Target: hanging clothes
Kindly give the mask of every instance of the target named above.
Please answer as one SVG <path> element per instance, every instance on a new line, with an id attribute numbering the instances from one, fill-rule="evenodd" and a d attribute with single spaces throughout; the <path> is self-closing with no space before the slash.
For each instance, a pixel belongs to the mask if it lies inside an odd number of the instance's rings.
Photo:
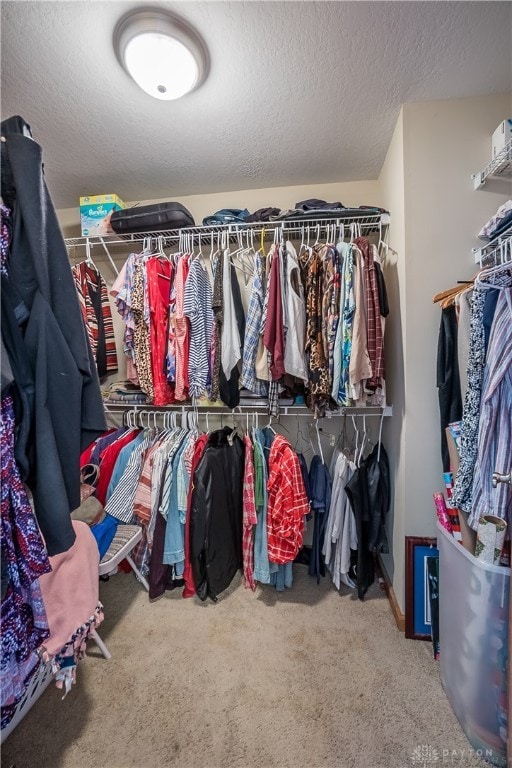
<path id="1" fill-rule="evenodd" d="M 254 579 L 264 584 L 270 583 L 270 564 L 268 555 L 267 532 L 267 484 L 268 476 L 267 463 L 264 453 L 265 438 L 262 430 L 254 429 L 253 434 L 255 480 L 255 500 L 257 512 L 257 520 L 254 532 Z"/>
<path id="2" fill-rule="evenodd" d="M 82 450 L 106 429 L 98 376 L 84 324 L 63 238 L 43 174 L 42 149 L 30 136 L 30 128 L 20 117 L 2 121 L 2 199 L 12 200 L 13 238 L 9 248 L 8 279 L 2 274 L 2 336 L 16 384 L 14 395 L 22 423 L 17 437 L 15 453 L 24 480 L 28 481 L 34 497 L 35 512 L 50 555 L 65 551 L 74 543 L 75 535 L 68 512 L 80 504 L 79 456 Z"/>
<path id="3" fill-rule="evenodd" d="M 121 269 L 110 291 L 110 296 L 112 296 L 118 312 L 125 323 L 125 327 L 123 341 L 126 360 L 126 374 L 128 381 L 135 385 L 139 384 L 135 363 L 135 349 L 134 345 L 135 323 L 135 318 L 132 306 L 132 294 L 135 266 L 139 258 L 138 254 L 133 253 L 129 255 L 127 260 Z"/>
<path id="4" fill-rule="evenodd" d="M 263 276 L 263 267 L 260 252 L 255 254 L 253 279 L 249 307 L 245 327 L 245 332 L 243 350 L 242 378 L 241 385 L 260 397 L 265 397 L 268 391 L 268 385 L 266 381 L 259 379 L 257 375 L 256 364 L 264 301 Z"/>
<path id="5" fill-rule="evenodd" d="M 285 373 L 284 360 L 285 347 L 284 334 L 284 324 L 283 301 L 281 274 L 281 261 L 279 248 L 275 246 L 270 256 L 270 279 L 267 314 L 263 340 L 270 357 L 269 367 L 272 381 L 276 382 L 280 380 Z"/>
<path id="6" fill-rule="evenodd" d="M 472 509 L 472 497 L 474 470 L 478 449 L 478 433 L 486 350 L 485 345 L 484 310 L 487 289 L 496 286 L 507 284 L 508 276 L 499 273 L 489 277 L 487 286 L 475 286 L 473 293 L 468 370 L 468 383 L 463 408 L 460 444 L 460 462 L 453 487 L 451 501 L 452 506 L 465 512 L 469 515 Z"/>
<path id="7" fill-rule="evenodd" d="M 175 281 L 176 302 L 174 323 L 175 325 L 175 344 L 176 374 L 175 397 L 177 401 L 181 401 L 186 400 L 188 396 L 189 380 L 188 369 L 189 371 L 189 321 L 184 312 L 184 292 L 189 270 L 188 260 L 185 256 L 181 256 L 178 260 Z"/>
<path id="8" fill-rule="evenodd" d="M 223 274 L 225 282 L 223 290 L 225 295 L 226 285 L 229 285 L 229 294 L 227 306 L 229 306 L 229 313 L 228 325 L 223 319 L 221 346 L 221 355 L 223 354 L 225 342 L 229 346 L 234 345 L 231 350 L 228 367 L 235 358 L 237 359 L 227 376 L 222 363 L 219 373 L 219 386 L 220 398 L 226 406 L 232 409 L 238 406 L 240 400 L 239 377 L 239 365 L 241 350 L 239 340 L 244 338 L 245 330 L 245 318 L 239 283 L 236 274 L 235 268 L 230 261 L 226 267 L 224 263 Z M 226 280 L 226 268 L 229 272 Z M 223 331 L 226 330 L 227 336 Z"/>
<path id="9" fill-rule="evenodd" d="M 253 453 L 253 446 L 247 433 L 244 437 L 245 457 L 243 484 L 243 535 L 242 542 L 243 564 L 244 581 L 245 587 L 255 590 L 254 573 L 254 553 L 253 528 L 258 522 L 257 518 L 255 496 L 255 479 Z"/>
<path id="10" fill-rule="evenodd" d="M 212 358 L 211 362 L 212 376 L 210 398 L 214 403 L 219 397 L 219 392 L 221 361 L 221 341 L 223 321 L 223 257 L 217 256 L 213 262 L 213 275 L 214 281 L 212 299 L 213 325 L 212 346 Z"/>
<path id="11" fill-rule="evenodd" d="M 357 586 L 358 596 L 361 601 L 374 580 L 374 552 L 388 552 L 384 524 L 390 501 L 389 490 L 389 465 L 384 447 L 380 445 L 380 458 L 379 454 L 379 445 L 376 445 L 368 457 L 361 462 L 348 482 L 345 489 L 355 517 L 356 523 L 358 545 L 357 556 Z"/>
<path id="12" fill-rule="evenodd" d="M 244 463 L 244 444 L 238 435 L 231 429 L 227 427 L 209 434 L 207 445 L 194 474 L 190 521 L 190 556 L 196 592 L 199 598 L 204 601 L 209 597 L 214 601 L 230 584 L 237 570 L 242 567 L 243 487 Z"/>
<path id="13" fill-rule="evenodd" d="M 14 403 L 12 395 L 6 392 L 2 397 L 0 427 L 1 475 L 1 523 L 0 534 L 2 569 L 1 636 L 0 649 L 2 726 L 11 719 L 13 706 L 21 699 L 26 687 L 26 681 L 39 661 L 36 650 L 50 636 L 38 578 L 52 569 L 14 457 L 14 442 L 15 428 Z"/>
<path id="14" fill-rule="evenodd" d="M 191 517 L 194 487 L 193 482 L 190 482 L 187 495 L 187 506 L 185 528 L 185 560 L 183 577 L 185 582 L 183 593 L 183 598 L 195 596 L 196 592 L 192 562 L 191 533 Z M 190 460 L 189 477 L 194 478 L 196 470 L 202 458 L 208 442 L 208 435 L 201 435 L 195 442 L 192 456 Z"/>
<path id="15" fill-rule="evenodd" d="M 372 369 L 372 377 L 366 383 L 366 391 L 374 392 L 381 385 L 381 381 L 384 377 L 383 339 L 378 289 L 375 271 L 373 249 L 367 238 L 359 237 L 354 240 L 355 245 L 359 248 L 363 255 L 364 261 L 364 280 L 367 303 L 367 328 L 368 352 Z"/>
<path id="16" fill-rule="evenodd" d="M 165 405 L 174 402 L 174 396 L 167 379 L 166 366 L 165 362 L 168 340 L 168 331 L 170 290 L 173 277 L 174 267 L 168 260 L 158 257 L 152 257 L 145 263 L 150 320 L 150 343 L 152 378 L 154 394 L 154 405 Z"/>
<path id="17" fill-rule="evenodd" d="M 212 291 L 208 275 L 199 257 L 192 260 L 189 266 L 189 272 L 185 286 L 183 305 L 183 313 L 188 318 L 190 325 L 190 337 L 188 367 L 189 393 L 191 398 L 200 398 L 205 392 L 207 387 L 211 382 L 210 359 L 210 352 L 213 324 L 213 318 L 211 309 L 212 301 Z"/>
<path id="18" fill-rule="evenodd" d="M 437 356 L 437 383 L 441 424 L 441 453 L 444 472 L 450 472 L 450 459 L 445 429 L 451 423 L 462 420 L 462 402 L 457 351 L 457 322 L 455 305 L 442 309 L 438 341 Z"/>
<path id="19" fill-rule="evenodd" d="M 131 298 L 135 329 L 133 338 L 136 369 L 140 388 L 147 395 L 151 402 L 154 396 L 153 381 L 151 362 L 150 331 L 146 318 L 146 301 L 147 293 L 145 289 L 145 269 L 142 259 L 138 259 L 135 265 Z"/>
<path id="20" fill-rule="evenodd" d="M 357 529 L 354 515 L 346 491 L 346 486 L 355 471 L 356 467 L 342 451 L 333 455 L 331 503 L 329 509 L 324 539 L 323 553 L 327 567 L 330 572 L 336 588 L 340 589 L 342 583 L 351 588 L 355 588 L 356 584 L 350 575 L 352 564 L 352 552 L 356 553 L 358 548 Z"/>
<path id="21" fill-rule="evenodd" d="M 308 394 L 307 399 L 308 405 L 313 411 L 316 417 L 324 417 L 330 394 L 328 362 L 323 343 L 322 287 L 324 282 L 323 275 L 323 265 L 321 257 L 321 246 L 315 246 L 310 253 L 306 250 L 302 253 L 301 260 L 302 279 L 305 287 L 306 303 L 306 340 L 305 349 L 309 373 L 307 390 Z"/>
<path id="22" fill-rule="evenodd" d="M 354 286 L 354 253 L 355 249 L 350 243 L 344 256 L 342 279 L 344 283 L 343 302 L 340 307 L 341 347 L 341 366 L 340 379 L 336 399 L 340 405 L 350 405 L 351 394 L 350 389 L 350 365 L 353 348 L 353 331 L 354 317 L 356 308 Z"/>
<path id="23" fill-rule="evenodd" d="M 353 246 L 351 251 L 354 259 L 353 270 L 353 282 L 355 309 L 352 330 L 349 370 L 350 394 L 351 400 L 357 404 L 364 401 L 364 382 L 372 377 L 372 368 L 368 351 L 368 341 L 367 318 L 364 273 L 364 260 L 363 255 L 357 247 Z"/>
<path id="24" fill-rule="evenodd" d="M 268 463 L 269 471 L 268 483 L 267 536 L 269 559 L 272 563 L 283 564 L 294 560 L 302 544 L 305 518 L 309 511 L 309 504 L 305 490 L 298 458 L 286 439 L 277 434 L 271 443 Z"/>
<path id="25" fill-rule="evenodd" d="M 287 287 L 284 314 L 287 331 L 286 335 L 283 361 L 285 373 L 307 383 L 308 377 L 305 361 L 305 328 L 306 320 L 304 291 L 300 274 L 300 269 L 297 254 L 291 242 L 286 241 L 286 269 L 284 280 Z"/>
<path id="26" fill-rule="evenodd" d="M 115 339 L 107 286 L 100 273 L 92 264 L 85 261 L 75 265 L 72 269 L 74 279 L 89 341 L 100 378 L 118 371 L 118 364 Z"/>
<path id="27" fill-rule="evenodd" d="M 502 288 L 498 293 L 496 308 L 490 336 L 482 387 L 481 409 L 478 432 L 478 444 L 472 492 L 472 510 L 467 522 L 476 530 L 482 515 L 492 515 L 505 519 L 509 527 L 512 523 L 512 491 L 506 483 L 500 483 L 494 488 L 492 484 L 492 476 L 495 471 L 506 475 L 512 466 L 512 288 Z"/>
<path id="28" fill-rule="evenodd" d="M 325 576 L 325 563 L 323 555 L 324 541 L 328 514 L 331 502 L 332 482 L 328 467 L 319 456 L 315 455 L 312 460 L 309 472 L 309 482 L 312 499 L 311 506 L 314 518 L 314 528 L 311 554 L 308 572 L 310 576 L 316 577 L 317 584 L 321 583 L 319 578 Z"/>

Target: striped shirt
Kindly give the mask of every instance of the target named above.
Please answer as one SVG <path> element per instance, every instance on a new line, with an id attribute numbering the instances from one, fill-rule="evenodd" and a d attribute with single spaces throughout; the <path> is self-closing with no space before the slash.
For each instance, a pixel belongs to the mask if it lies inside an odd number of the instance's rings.
<path id="1" fill-rule="evenodd" d="M 508 483 L 498 483 L 496 488 L 492 487 L 492 472 L 507 473 L 512 469 L 512 287 L 500 289 L 490 335 L 482 391 L 478 439 L 478 450 L 473 483 L 473 503 L 468 522 L 475 530 L 482 515 L 492 515 L 505 519 L 510 527 L 512 520 L 512 489 Z"/>
<path id="2" fill-rule="evenodd" d="M 99 375 L 103 376 L 109 373 L 117 372 L 118 364 L 115 339 L 107 286 L 102 276 L 98 270 L 86 262 L 81 262 L 73 267 L 72 271 L 91 349 L 99 369 Z M 99 353 L 104 344 L 104 349 L 101 357 Z"/>
<path id="3" fill-rule="evenodd" d="M 158 476 L 153 471 L 153 482 L 157 487 L 156 493 L 152 495 L 152 499 L 151 516 L 145 528 L 145 534 L 135 549 L 132 556 L 136 564 L 145 577 L 149 574 L 151 556 L 158 511 L 161 511 L 165 488 L 165 479 L 168 474 L 172 475 L 172 461 L 181 444 L 186 431 L 180 428 L 178 428 L 169 435 L 169 439 L 159 441 L 166 461 L 165 468 L 161 467 Z"/>
<path id="4" fill-rule="evenodd" d="M 190 322 L 190 341 L 188 367 L 189 385 L 189 393 L 191 398 L 198 398 L 202 396 L 208 384 L 209 376 L 210 349 L 213 329 L 212 296 L 212 290 L 207 272 L 202 263 L 201 258 L 197 257 L 191 261 L 187 280 L 185 286 L 183 305 L 183 312 Z"/>
<path id="5" fill-rule="evenodd" d="M 133 503 L 138 481 L 145 456 L 147 450 L 153 442 L 155 432 L 148 430 L 141 443 L 132 451 L 126 467 L 118 483 L 107 502 L 105 509 L 106 513 L 125 523 L 131 523 L 133 518 Z"/>

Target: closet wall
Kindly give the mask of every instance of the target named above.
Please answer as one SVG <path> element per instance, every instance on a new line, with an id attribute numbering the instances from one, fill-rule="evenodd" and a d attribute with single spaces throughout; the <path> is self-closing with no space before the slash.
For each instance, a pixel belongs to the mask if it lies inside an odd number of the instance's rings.
<path id="1" fill-rule="evenodd" d="M 347 206 L 366 204 L 380 205 L 391 210 L 390 243 L 399 255 L 389 255 L 386 264 L 386 282 L 392 310 L 386 324 L 385 344 L 388 400 L 393 406 L 393 418 L 385 420 L 384 441 L 389 454 L 394 485 L 394 506 L 391 510 L 388 523 L 392 552 L 384 560 L 400 610 L 404 611 L 404 585 L 405 535 L 436 535 L 432 493 L 442 488 L 442 471 L 439 448 L 440 436 L 435 371 L 439 308 L 432 304 L 432 295 L 447 285 L 471 277 L 474 271 L 471 247 L 477 244 L 474 236 L 480 227 L 512 193 L 502 185 L 490 184 L 482 191 L 473 191 L 471 173 L 483 168 L 490 159 L 490 136 L 500 121 L 512 114 L 512 94 L 501 94 L 486 97 L 407 104 L 401 109 L 379 180 L 244 190 L 203 195 L 183 196 L 171 194 L 168 199 L 177 199 L 189 208 L 199 225 L 204 216 L 221 208 L 247 206 L 251 211 L 265 206 L 292 207 L 297 201 L 314 197 L 332 201 L 338 200 Z M 66 237 L 80 234 L 77 200 L 74 206 L 57 212 Z M 123 198 L 123 189 L 84 190 L 84 194 L 116 192 Z M 103 263 L 101 252 L 94 251 L 98 266 Z M 158 201 L 131 201 L 141 203 Z"/>
<path id="2" fill-rule="evenodd" d="M 389 400 L 394 405 L 394 418 L 385 422 L 385 442 L 394 470 L 395 485 L 394 510 L 389 523 L 393 525 L 393 553 L 384 560 L 400 607 L 404 611 L 404 536 L 436 536 L 432 492 L 442 489 L 439 416 L 436 383 L 436 352 L 440 315 L 438 306 L 432 303 L 432 296 L 444 287 L 472 277 L 475 271 L 471 248 L 477 244 L 476 234 L 481 226 L 512 193 L 510 182 L 490 181 L 483 190 L 473 190 L 471 174 L 485 167 L 491 157 L 491 134 L 501 121 L 512 114 L 512 93 L 484 97 L 408 104 L 402 108 L 379 180 L 381 195 L 379 204 L 391 209 L 390 242 L 399 253 L 398 260 L 389 258 L 386 276 L 391 306 L 400 305 L 400 314 L 391 315 L 386 330 L 386 341 Z"/>

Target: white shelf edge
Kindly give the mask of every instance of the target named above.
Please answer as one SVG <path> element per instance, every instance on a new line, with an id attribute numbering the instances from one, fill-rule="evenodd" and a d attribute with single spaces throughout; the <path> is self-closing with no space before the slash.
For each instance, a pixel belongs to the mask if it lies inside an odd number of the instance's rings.
<path id="1" fill-rule="evenodd" d="M 495 177 L 502 178 L 512 176 L 512 139 L 510 139 L 498 155 L 492 160 L 488 164 L 484 169 L 472 175 L 474 189 L 477 190 L 484 186 L 488 178 Z M 499 172 L 502 167 L 506 171 L 502 173 Z M 506 165 L 510 167 L 505 169 Z"/>

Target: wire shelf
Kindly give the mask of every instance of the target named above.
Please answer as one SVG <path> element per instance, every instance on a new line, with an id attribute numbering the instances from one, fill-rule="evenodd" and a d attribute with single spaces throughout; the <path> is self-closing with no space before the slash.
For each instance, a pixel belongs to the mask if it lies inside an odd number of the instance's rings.
<path id="1" fill-rule="evenodd" d="M 348 236 L 350 232 L 350 224 L 356 224 L 364 234 L 383 231 L 390 225 L 390 217 L 388 213 L 352 214 L 345 216 L 341 210 L 340 215 L 336 217 L 312 218 L 296 220 L 291 219 L 279 221 L 242 223 L 234 223 L 223 225 L 197 226 L 180 229 L 133 233 L 122 235 L 117 234 L 111 235 L 84 237 L 69 237 L 64 239 L 67 247 L 75 247 L 100 245 L 104 248 L 112 246 L 126 246 L 132 243 L 140 243 L 149 238 L 154 240 L 162 236 L 164 244 L 177 243 L 183 235 L 197 237 L 205 240 L 214 236 L 218 233 L 225 233 L 234 241 L 240 233 L 252 232 L 254 237 L 264 235 L 267 240 L 281 232 L 284 236 L 293 234 L 301 236 L 309 231 L 310 236 L 314 239 L 317 229 L 322 233 L 334 227 L 340 228 L 345 226 Z"/>
<path id="2" fill-rule="evenodd" d="M 496 177 L 500 178 L 512 176 L 512 139 L 510 139 L 501 151 L 483 170 L 472 175 L 474 190 L 479 189 L 485 184 L 486 180 L 492 177 Z"/>
<path id="3" fill-rule="evenodd" d="M 499 263 L 512 260 L 512 225 L 499 236 L 493 239 L 483 246 L 479 248 L 473 248 L 474 262 L 478 264 L 484 264 L 488 265 L 494 263 Z"/>
<path id="4" fill-rule="evenodd" d="M 268 404 L 243 404 L 234 409 L 230 409 L 224 406 L 206 405 L 201 405 L 196 408 L 190 403 L 179 405 L 157 406 L 150 404 L 119 403 L 104 401 L 105 411 L 114 413 L 130 411 L 140 413 L 147 412 L 164 414 L 169 412 L 184 415 L 196 411 L 200 415 L 239 416 L 254 413 L 268 416 Z M 328 411 L 323 419 L 328 419 L 350 414 L 368 416 L 392 416 L 392 406 L 368 406 L 353 406 L 341 407 L 335 411 Z M 279 405 L 279 416 L 297 416 L 314 418 L 313 412 L 305 406 L 291 405 Z"/>

